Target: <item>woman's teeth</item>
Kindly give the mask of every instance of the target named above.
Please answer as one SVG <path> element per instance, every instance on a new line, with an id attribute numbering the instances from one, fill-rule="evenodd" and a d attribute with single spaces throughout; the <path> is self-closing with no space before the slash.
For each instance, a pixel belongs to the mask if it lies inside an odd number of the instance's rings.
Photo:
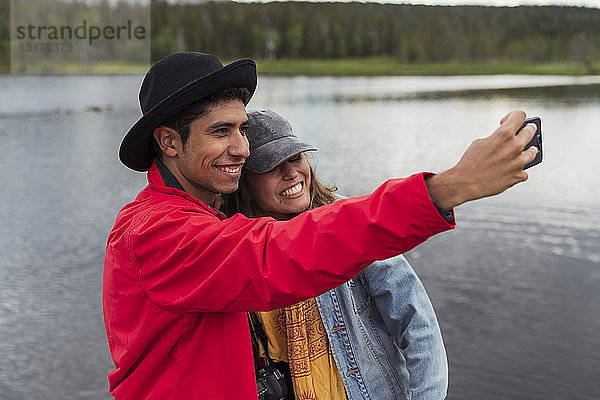
<path id="1" fill-rule="evenodd" d="M 287 189 L 279 194 L 282 196 L 292 196 L 297 194 L 301 192 L 302 190 L 302 182 L 299 182 L 299 183 L 288 189 Z"/>

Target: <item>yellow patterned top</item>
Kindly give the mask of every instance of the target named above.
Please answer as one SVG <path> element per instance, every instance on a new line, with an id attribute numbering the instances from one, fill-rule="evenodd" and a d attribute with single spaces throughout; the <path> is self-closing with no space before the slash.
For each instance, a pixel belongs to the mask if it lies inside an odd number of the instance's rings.
<path id="1" fill-rule="evenodd" d="M 321 318 L 315 298 L 310 298 L 297 304 L 272 311 L 256 313 L 262 324 L 268 339 L 269 355 L 273 360 L 289 362 L 296 400 L 347 400 L 342 380 L 333 357 L 323 322 Z"/>

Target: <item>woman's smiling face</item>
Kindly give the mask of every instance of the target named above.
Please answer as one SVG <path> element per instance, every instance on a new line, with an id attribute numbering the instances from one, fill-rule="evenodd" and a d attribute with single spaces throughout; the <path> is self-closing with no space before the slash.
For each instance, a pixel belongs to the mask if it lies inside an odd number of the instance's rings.
<path id="1" fill-rule="evenodd" d="M 307 209 L 310 203 L 310 188 L 311 182 L 310 167 L 304 155 L 302 153 L 289 158 L 278 166 L 273 170 L 262 174 L 257 174 L 246 170 L 246 177 L 255 202 L 259 210 L 259 215 L 264 216 L 271 216 L 279 220 L 289 219 L 295 214 L 299 213 Z"/>

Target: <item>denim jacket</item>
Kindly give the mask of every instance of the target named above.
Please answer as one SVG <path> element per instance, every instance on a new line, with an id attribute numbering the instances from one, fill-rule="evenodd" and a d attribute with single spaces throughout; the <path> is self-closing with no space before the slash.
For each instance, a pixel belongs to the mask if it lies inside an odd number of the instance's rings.
<path id="1" fill-rule="evenodd" d="M 432 305 L 422 284 L 407 260 L 401 255 L 382 261 L 375 262 L 350 281 L 318 297 L 317 302 L 327 333 L 333 354 L 344 383 L 348 400 L 367 399 L 379 400 L 396 399 L 429 400 L 444 399 L 447 391 L 448 372 L 446 354 L 440 331 Z"/>

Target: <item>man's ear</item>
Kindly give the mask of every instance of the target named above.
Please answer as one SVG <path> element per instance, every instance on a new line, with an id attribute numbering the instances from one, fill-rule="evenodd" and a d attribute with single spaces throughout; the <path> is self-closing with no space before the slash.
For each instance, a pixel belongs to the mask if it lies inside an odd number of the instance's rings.
<path id="1" fill-rule="evenodd" d="M 181 140 L 179 134 L 174 129 L 161 125 L 154 130 L 154 137 L 160 149 L 165 156 L 169 157 L 173 157 L 177 156 L 181 147 Z"/>

